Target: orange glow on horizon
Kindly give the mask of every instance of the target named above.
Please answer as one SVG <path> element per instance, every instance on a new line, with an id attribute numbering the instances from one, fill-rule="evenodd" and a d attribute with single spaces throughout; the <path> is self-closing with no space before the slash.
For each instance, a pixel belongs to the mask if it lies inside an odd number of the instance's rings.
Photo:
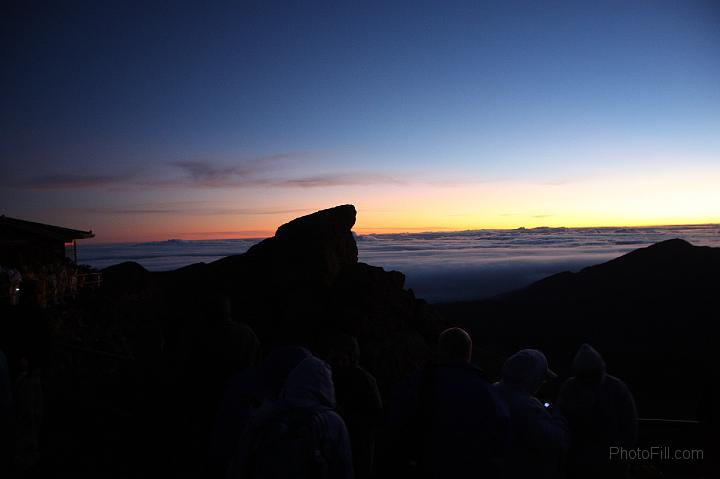
<path id="1" fill-rule="evenodd" d="M 720 223 L 720 168 L 706 171 L 664 171 L 662 175 L 649 176 L 641 174 L 606 175 L 552 183 L 514 180 L 450 185 L 361 185 L 340 188 L 276 190 L 270 196 L 266 191 L 226 190 L 216 192 L 213 210 L 193 210 L 191 206 L 172 214 L 139 213 L 119 215 L 101 213 L 86 215 L 69 223 L 95 230 L 97 243 L 160 241 L 171 239 L 197 240 L 243 238 L 262 238 L 272 236 L 279 226 L 297 217 L 340 204 L 354 203 L 358 213 L 354 231 L 359 234 L 530 228 L 543 226 L 554 227 L 589 227 L 683 225 Z M 256 203 L 259 212 L 233 213 L 232 207 Z"/>

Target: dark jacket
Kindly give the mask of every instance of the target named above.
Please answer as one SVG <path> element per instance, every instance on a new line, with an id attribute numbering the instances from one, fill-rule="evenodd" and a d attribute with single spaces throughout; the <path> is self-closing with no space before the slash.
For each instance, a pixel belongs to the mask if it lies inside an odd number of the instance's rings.
<path id="1" fill-rule="evenodd" d="M 358 366 L 350 366 L 333 371 L 333 380 L 337 397 L 338 411 L 345 421 L 349 432 L 352 445 L 355 477 L 361 479 L 372 477 L 374 468 L 375 434 L 382 420 L 383 408 L 381 397 L 375 379 L 369 372 Z"/>
<path id="2" fill-rule="evenodd" d="M 575 376 L 568 379 L 563 385 L 559 394 L 557 405 L 567 419 L 572 435 L 572 444 L 568 457 L 569 477 L 622 477 L 627 465 L 617 460 L 610 460 L 609 450 L 611 446 L 631 448 L 636 444 L 638 431 L 637 414 L 633 397 L 627 386 L 619 379 L 606 373 L 605 363 L 599 353 L 586 343 L 579 350 L 574 360 Z"/>
<path id="3" fill-rule="evenodd" d="M 509 415 L 507 409 L 481 371 L 467 363 L 435 365 L 412 375 L 396 390 L 388 415 L 391 440 L 396 446 L 395 454 L 417 464 L 417 476 L 431 478 L 460 477 L 475 477 L 492 478 L 501 477 L 510 437 Z"/>

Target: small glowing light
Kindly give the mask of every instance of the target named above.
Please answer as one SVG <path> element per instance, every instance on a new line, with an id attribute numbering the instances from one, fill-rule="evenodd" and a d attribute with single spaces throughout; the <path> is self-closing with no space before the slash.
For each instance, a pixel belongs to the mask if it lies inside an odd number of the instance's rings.
<path id="1" fill-rule="evenodd" d="M 19 292 L 20 290 L 20 288 L 15 288 L 15 292 Z"/>
<path id="2" fill-rule="evenodd" d="M 546 408 L 550 407 L 550 403 L 546 402 L 544 404 L 545 409 Z"/>

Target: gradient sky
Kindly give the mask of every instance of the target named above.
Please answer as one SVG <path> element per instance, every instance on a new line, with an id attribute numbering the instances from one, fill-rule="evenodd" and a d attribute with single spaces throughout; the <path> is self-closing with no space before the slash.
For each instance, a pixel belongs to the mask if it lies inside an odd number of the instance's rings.
<path id="1" fill-rule="evenodd" d="M 575 1 L 561 2 L 345 2 L 47 2 L 24 1 L 1 7 L 0 214 L 96 231 L 96 242 L 266 236 L 292 217 L 337 204 L 354 203 L 359 210 L 356 232 L 378 232 L 548 226 L 683 224 L 720 222 L 720 4 L 712 1 Z"/>

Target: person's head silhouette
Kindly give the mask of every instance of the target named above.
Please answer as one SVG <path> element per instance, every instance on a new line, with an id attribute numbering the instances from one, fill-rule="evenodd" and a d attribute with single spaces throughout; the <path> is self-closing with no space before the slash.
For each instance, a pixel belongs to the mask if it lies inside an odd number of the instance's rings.
<path id="1" fill-rule="evenodd" d="M 467 332 L 462 329 L 457 327 L 453 327 L 442 332 L 439 338 L 439 360 L 443 363 L 470 363 L 472 352 L 472 341 Z"/>

